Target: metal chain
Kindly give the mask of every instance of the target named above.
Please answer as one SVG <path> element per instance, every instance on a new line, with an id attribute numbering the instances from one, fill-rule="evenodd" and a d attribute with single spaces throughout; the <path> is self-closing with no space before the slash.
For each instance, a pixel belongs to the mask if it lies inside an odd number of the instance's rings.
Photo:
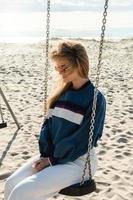
<path id="1" fill-rule="evenodd" d="M 48 76 L 49 60 L 49 43 L 50 27 L 50 0 L 47 0 L 47 10 L 46 25 L 46 53 L 45 51 L 46 55 L 46 59 L 44 72 L 45 76 L 44 81 L 44 120 L 45 122 L 46 118 L 47 113 L 46 115 L 47 101 L 47 92 Z"/>
<path id="2" fill-rule="evenodd" d="M 87 165 L 88 163 L 89 176 L 91 180 L 92 178 L 91 168 L 90 155 L 90 151 L 92 147 L 92 141 L 94 128 L 95 118 L 96 108 L 97 102 L 97 98 L 98 90 L 97 90 L 99 82 L 100 71 L 102 58 L 103 42 L 104 42 L 105 30 L 106 18 L 107 14 L 108 2 L 110 0 L 105 0 L 104 10 L 103 15 L 102 26 L 101 30 L 102 30 L 99 49 L 99 54 L 97 68 L 96 77 L 96 81 L 95 85 L 94 94 L 92 110 L 90 125 L 88 135 L 89 133 L 88 146 L 88 150 L 86 159 L 83 171 L 82 178 L 80 184 L 81 186 L 84 182 L 86 169 L 87 169 Z"/>

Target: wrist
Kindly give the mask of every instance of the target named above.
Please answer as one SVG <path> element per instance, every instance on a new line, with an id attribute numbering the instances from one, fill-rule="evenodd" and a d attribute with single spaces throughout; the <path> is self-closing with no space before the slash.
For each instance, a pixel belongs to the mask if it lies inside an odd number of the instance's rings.
<path id="1" fill-rule="evenodd" d="M 49 158 L 50 157 L 42 157 L 41 155 L 40 159 L 43 160 L 47 160 L 47 164 L 51 166 L 52 166 L 52 164 Z"/>

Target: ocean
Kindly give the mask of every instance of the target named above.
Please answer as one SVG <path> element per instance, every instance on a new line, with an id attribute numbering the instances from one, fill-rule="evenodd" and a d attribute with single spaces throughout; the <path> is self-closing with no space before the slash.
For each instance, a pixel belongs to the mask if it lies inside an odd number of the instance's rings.
<path id="1" fill-rule="evenodd" d="M 0 42 L 14 42 L 31 43 L 40 41 L 45 40 L 46 36 L 46 12 L 17 13 L 19 12 L 13 13 L 6 12 L 8 13 L 0 13 Z M 74 11 L 72 12 L 51 12 L 50 25 L 50 38 L 78 38 L 99 39 L 101 32 L 102 16 L 102 12 L 84 12 Z M 133 38 L 133 25 L 132 21 L 133 17 L 133 13 L 131 11 L 125 12 L 118 12 L 109 12 L 107 18 L 106 31 L 105 38 L 110 39 Z"/>

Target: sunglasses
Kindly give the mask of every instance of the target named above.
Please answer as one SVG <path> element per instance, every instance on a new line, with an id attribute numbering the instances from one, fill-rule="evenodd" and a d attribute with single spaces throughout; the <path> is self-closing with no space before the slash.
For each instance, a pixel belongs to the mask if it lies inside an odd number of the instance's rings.
<path id="1" fill-rule="evenodd" d="M 55 70 L 58 71 L 65 73 L 66 73 L 71 69 L 73 68 L 70 66 L 64 65 L 60 65 L 62 66 L 55 66 Z"/>

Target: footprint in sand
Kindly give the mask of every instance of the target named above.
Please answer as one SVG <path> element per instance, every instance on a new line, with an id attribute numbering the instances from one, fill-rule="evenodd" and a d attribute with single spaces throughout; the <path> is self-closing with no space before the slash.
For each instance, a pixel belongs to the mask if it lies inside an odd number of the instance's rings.
<path id="1" fill-rule="evenodd" d="M 129 141 L 125 138 L 122 137 L 118 139 L 117 142 L 120 143 L 127 143 Z"/>
<path id="2" fill-rule="evenodd" d="M 20 153 L 12 152 L 10 154 L 11 156 L 15 156 L 19 154 Z"/>
<path id="3" fill-rule="evenodd" d="M 28 155 L 24 155 L 23 157 L 22 155 L 22 159 L 26 160 L 32 157 Z"/>
<path id="4" fill-rule="evenodd" d="M 2 180 L 8 177 L 13 173 L 11 172 L 6 172 L 1 174 L 0 175 L 0 180 Z"/>

